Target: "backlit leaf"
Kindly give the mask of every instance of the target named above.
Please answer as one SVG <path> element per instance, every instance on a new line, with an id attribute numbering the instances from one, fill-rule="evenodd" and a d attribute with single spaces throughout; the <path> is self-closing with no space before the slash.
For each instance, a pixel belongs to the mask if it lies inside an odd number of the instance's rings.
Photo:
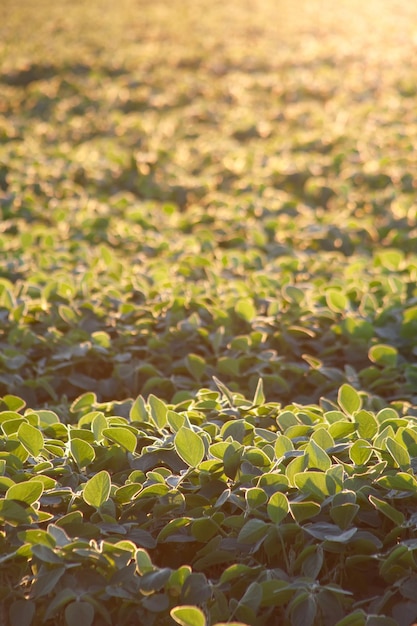
<path id="1" fill-rule="evenodd" d="M 135 451 L 137 443 L 137 438 L 128 428 L 113 426 L 108 428 L 103 429 L 102 435 L 111 441 L 116 443 L 129 452 L 133 453 Z"/>
<path id="2" fill-rule="evenodd" d="M 192 467 L 197 467 L 204 458 L 205 450 L 204 444 L 201 437 L 191 429 L 182 426 L 176 434 L 174 442 L 177 453 L 186 464 Z"/>
<path id="3" fill-rule="evenodd" d="M 6 499 L 11 500 L 15 500 L 23 502 L 30 505 L 38 501 L 42 494 L 44 489 L 43 483 L 41 481 L 37 481 L 33 480 L 13 485 L 7 490 L 6 495 Z"/>
<path id="4" fill-rule="evenodd" d="M 268 516 L 275 524 L 279 524 L 286 516 L 289 511 L 289 506 L 287 497 L 284 493 L 276 492 L 270 498 L 268 502 L 267 508 Z"/>
<path id="5" fill-rule="evenodd" d="M 373 451 L 372 447 L 367 440 L 361 439 L 357 439 L 352 445 L 349 450 L 349 455 L 352 461 L 358 466 L 365 465 L 371 456 Z"/>
<path id="6" fill-rule="evenodd" d="M 396 509 L 387 502 L 376 497 L 370 494 L 369 499 L 374 506 L 382 513 L 396 524 L 401 525 L 405 522 L 405 518 L 404 514 Z"/>
<path id="7" fill-rule="evenodd" d="M 201 609 L 195 606 L 188 606 L 184 605 L 182 606 L 178 606 L 171 609 L 170 614 L 174 621 L 183 626 L 206 626 L 206 620 L 204 614 Z"/>
<path id="8" fill-rule="evenodd" d="M 109 498 L 111 487 L 111 481 L 109 473 L 105 470 L 102 470 L 87 481 L 87 482 L 84 486 L 83 493 L 83 497 L 86 503 L 96 508 L 100 508 Z"/>
<path id="9" fill-rule="evenodd" d="M 308 467 L 320 470 L 325 471 L 331 467 L 332 463 L 330 458 L 326 452 L 318 445 L 314 439 L 311 439 L 309 443 L 305 448 L 305 452 L 308 456 Z"/>
<path id="10" fill-rule="evenodd" d="M 251 322 L 256 315 L 256 309 L 253 302 L 252 298 L 242 298 L 236 302 L 235 309 L 236 313 L 246 321 Z"/>
<path id="11" fill-rule="evenodd" d="M 164 402 L 153 394 L 150 394 L 148 400 L 149 405 L 150 409 L 150 415 L 152 420 L 159 430 L 163 429 L 167 424 L 167 414 L 168 408 Z"/>
<path id="12" fill-rule="evenodd" d="M 333 311 L 338 312 L 343 312 L 347 309 L 348 305 L 348 300 L 346 296 L 340 291 L 334 289 L 330 289 L 326 291 L 326 300 L 328 307 Z"/>
<path id="13" fill-rule="evenodd" d="M 347 384 L 343 384 L 339 389 L 338 394 L 338 402 L 340 406 L 348 415 L 352 415 L 356 411 L 360 409 L 362 405 L 362 401 L 358 393 L 351 385 Z"/>
<path id="14" fill-rule="evenodd" d="M 79 467 L 83 468 L 90 464 L 94 460 L 95 456 L 94 448 L 87 442 L 77 438 L 70 441 L 70 450 L 73 457 Z"/>
<path id="15" fill-rule="evenodd" d="M 384 366 L 395 367 L 397 363 L 398 355 L 398 350 L 394 347 L 389 345 L 383 344 L 379 344 L 372 346 L 369 350 L 368 355 L 370 360 L 375 363 L 379 365 Z"/>
<path id="16" fill-rule="evenodd" d="M 410 466 L 410 456 L 406 448 L 397 441 L 391 437 L 387 437 L 385 444 L 387 449 L 394 460 L 398 465 L 401 470 L 406 471 Z"/>
<path id="17" fill-rule="evenodd" d="M 37 457 L 40 453 L 44 445 L 44 441 L 42 433 L 36 428 L 29 424 L 24 422 L 19 427 L 17 432 L 18 438 L 21 443 L 31 456 Z"/>

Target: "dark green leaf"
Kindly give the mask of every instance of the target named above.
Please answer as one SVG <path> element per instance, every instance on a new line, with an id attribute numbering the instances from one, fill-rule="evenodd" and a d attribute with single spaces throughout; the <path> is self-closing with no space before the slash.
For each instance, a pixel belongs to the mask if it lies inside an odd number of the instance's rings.
<path id="1" fill-rule="evenodd" d="M 36 607 L 35 603 L 29 600 L 19 599 L 12 603 L 9 610 L 10 626 L 31 626 L 33 619 L 35 615 Z"/>
<path id="2" fill-rule="evenodd" d="M 79 601 L 77 602 L 72 602 L 66 606 L 65 611 L 65 618 L 67 626 L 80 626 L 81 623 L 84 626 L 91 626 L 93 622 L 94 618 L 94 607 L 88 602 Z"/>

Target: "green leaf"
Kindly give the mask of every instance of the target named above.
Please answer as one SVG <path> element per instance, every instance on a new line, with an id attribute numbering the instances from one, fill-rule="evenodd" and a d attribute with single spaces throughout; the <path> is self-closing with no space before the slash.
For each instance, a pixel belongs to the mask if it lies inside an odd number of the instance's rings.
<path id="1" fill-rule="evenodd" d="M 370 495 L 369 498 L 370 502 L 384 515 L 393 521 L 396 525 L 400 526 L 405 523 L 405 518 L 404 514 L 393 507 L 387 502 L 378 498 L 374 496 Z"/>
<path id="2" fill-rule="evenodd" d="M 186 418 L 184 414 L 178 413 L 172 410 L 168 410 L 167 415 L 167 421 L 172 431 L 177 432 L 182 426 L 186 425 L 190 426 L 189 422 Z"/>
<path id="3" fill-rule="evenodd" d="M 290 612 L 291 618 L 291 626 L 314 626 L 317 609 L 316 601 L 314 597 L 307 593 L 302 593 L 292 601 L 290 605 L 291 608 Z"/>
<path id="4" fill-rule="evenodd" d="M 297 456 L 287 465 L 286 470 L 286 476 L 290 484 L 290 486 L 295 487 L 297 486 L 295 482 L 295 476 L 302 472 L 303 472 L 307 469 L 308 459 L 307 455 L 303 454 L 302 456 Z"/>
<path id="5" fill-rule="evenodd" d="M 378 430 L 378 423 L 376 419 L 373 414 L 369 412 L 364 410 L 359 410 L 355 415 L 355 422 L 357 423 L 357 427 L 358 433 L 361 438 L 367 439 L 371 439 L 377 434 Z"/>
<path id="6" fill-rule="evenodd" d="M 33 426 L 29 424 L 24 422 L 19 427 L 17 433 L 18 438 L 21 443 L 30 455 L 37 457 L 43 449 L 44 445 L 44 441 L 42 433 L 38 429 Z"/>
<path id="7" fill-rule="evenodd" d="M 91 429 L 94 435 L 95 442 L 98 442 L 102 440 L 102 431 L 107 428 L 108 424 L 106 417 L 102 413 L 98 413 L 93 419 L 91 423 Z"/>
<path id="8" fill-rule="evenodd" d="M 22 483 L 18 483 L 11 486 L 7 491 L 5 497 L 9 500 L 14 500 L 26 503 L 27 505 L 31 505 L 39 500 L 44 490 L 43 482 L 34 480 Z"/>
<path id="9" fill-rule="evenodd" d="M 342 619 L 337 622 L 336 626 L 365 626 L 366 622 L 366 617 L 365 613 L 361 610 L 357 609 Z"/>
<path id="10" fill-rule="evenodd" d="M 256 406 L 263 405 L 265 402 L 265 397 L 263 387 L 263 382 L 262 378 L 259 378 L 258 381 L 253 400 L 253 405 Z"/>
<path id="11" fill-rule="evenodd" d="M 66 606 L 65 611 L 65 618 L 67 626 L 89 626 L 93 623 L 95 610 L 91 603 L 80 601 L 78 602 L 72 602 Z"/>
<path id="12" fill-rule="evenodd" d="M 40 529 L 27 529 L 29 530 L 22 531 L 18 533 L 18 537 L 23 543 L 27 543 L 33 545 L 44 545 L 51 548 L 55 547 L 56 543 L 52 535 L 45 531 Z"/>
<path id="13" fill-rule="evenodd" d="M 311 439 L 305 449 L 305 452 L 308 456 L 308 467 L 320 470 L 325 471 L 331 467 L 332 463 L 330 458 L 326 452 L 316 443 L 314 439 Z"/>
<path id="14" fill-rule="evenodd" d="M 26 406 L 26 402 L 21 398 L 17 396 L 11 394 L 7 394 L 1 398 L 1 402 L 5 404 L 10 411 L 19 411 L 22 409 Z"/>
<path id="15" fill-rule="evenodd" d="M 31 588 L 31 596 L 34 600 L 47 595 L 55 588 L 60 579 L 67 570 L 66 566 L 56 567 L 49 569 L 40 568 L 39 572 L 34 581 Z"/>
<path id="16" fill-rule="evenodd" d="M 214 536 L 219 533 L 219 526 L 213 519 L 209 518 L 203 518 L 197 519 L 192 523 L 191 530 L 192 535 L 199 541 L 206 543 Z"/>
<path id="17" fill-rule="evenodd" d="M 398 472 L 393 475 L 387 475 L 377 479 L 376 482 L 383 487 L 387 489 L 391 489 L 399 491 L 406 491 L 417 492 L 417 482 L 416 478 L 412 475 L 407 473 L 402 472 Z"/>
<path id="18" fill-rule="evenodd" d="M 255 613 L 258 611 L 260 604 L 262 600 L 262 586 L 256 582 L 252 582 L 247 589 L 242 597 L 239 602 L 239 606 L 245 606 L 251 608 Z"/>
<path id="19" fill-rule="evenodd" d="M 83 494 L 84 501 L 92 507 L 99 508 L 108 500 L 111 488 L 111 481 L 109 473 L 105 470 L 102 470 L 87 481 L 88 482 L 84 485 Z"/>
<path id="20" fill-rule="evenodd" d="M 94 406 L 97 402 L 97 398 L 95 393 L 89 391 L 83 394 L 76 398 L 76 399 L 71 405 L 70 409 L 72 413 L 85 412 L 85 409 L 92 410 Z"/>
<path id="21" fill-rule="evenodd" d="M 406 448 L 391 437 L 387 437 L 385 444 L 388 451 L 401 470 L 405 471 L 405 470 L 409 469 L 411 461 L 409 454 Z"/>
<path id="22" fill-rule="evenodd" d="M 338 404 L 348 415 L 352 415 L 356 411 L 360 409 L 362 405 L 362 401 L 358 393 L 351 385 L 347 384 L 343 384 L 339 389 L 338 394 Z"/>
<path id="23" fill-rule="evenodd" d="M 373 451 L 372 447 L 368 441 L 363 439 L 357 439 L 352 445 L 349 450 L 349 455 L 354 464 L 358 466 L 362 466 L 366 464 L 371 456 Z"/>
<path id="24" fill-rule="evenodd" d="M 190 353 L 192 354 L 187 355 L 185 360 L 186 366 L 189 372 L 194 379 L 199 382 L 202 378 L 206 372 L 207 365 L 205 359 L 199 355 Z"/>
<path id="25" fill-rule="evenodd" d="M 140 394 L 133 403 L 129 413 L 130 420 L 133 422 L 137 421 L 138 422 L 149 422 L 149 417 L 144 398 Z"/>
<path id="26" fill-rule="evenodd" d="M 349 302 L 347 298 L 341 291 L 334 289 L 330 289 L 326 291 L 326 301 L 329 309 L 337 313 L 344 312 L 348 307 Z"/>
<path id="27" fill-rule="evenodd" d="M 83 440 L 77 438 L 70 441 L 70 451 L 79 468 L 84 468 L 95 460 L 95 452 L 93 447 L 87 442 Z"/>
<path id="28" fill-rule="evenodd" d="M 181 626 L 206 626 L 206 621 L 205 616 L 201 609 L 195 606 L 185 605 L 181 606 L 178 606 L 170 610 L 170 614 L 173 619 Z"/>
<path id="29" fill-rule="evenodd" d="M 47 609 L 43 617 L 44 621 L 51 619 L 56 613 L 70 602 L 76 599 L 77 595 L 73 590 L 68 588 L 64 588 L 59 591 L 54 597 L 48 605 Z"/>
<path id="30" fill-rule="evenodd" d="M 173 571 L 166 586 L 166 590 L 169 595 L 174 596 L 179 596 L 184 583 L 192 571 L 191 567 L 187 565 L 184 565 Z"/>
<path id="31" fill-rule="evenodd" d="M 136 553 L 135 559 L 136 561 L 136 568 L 139 574 L 143 575 L 148 572 L 156 570 L 156 568 L 153 564 L 148 552 L 144 548 L 139 548 Z"/>
<path id="32" fill-rule="evenodd" d="M 227 400 L 230 406 L 233 407 L 234 404 L 233 395 L 232 393 L 224 383 L 214 376 L 213 375 L 213 379 L 215 383 L 219 390 Z"/>
<path id="33" fill-rule="evenodd" d="M 253 510 L 258 508 L 264 504 L 268 499 L 267 495 L 264 490 L 258 487 L 250 487 L 245 492 L 245 499 L 247 503 L 248 510 Z"/>
<path id="34" fill-rule="evenodd" d="M 164 588 L 165 585 L 170 577 L 171 573 L 171 568 L 158 568 L 154 570 L 146 572 L 142 575 L 140 583 L 141 590 L 146 593 L 159 591 Z"/>
<path id="35" fill-rule="evenodd" d="M 249 519 L 244 525 L 241 529 L 238 536 L 238 542 L 243 543 L 253 544 L 264 538 L 268 532 L 270 527 L 270 525 L 259 519 Z"/>
<path id="36" fill-rule="evenodd" d="M 354 503 L 346 502 L 336 506 L 332 506 L 330 511 L 330 515 L 334 522 L 343 530 L 347 529 L 350 525 L 358 512 L 360 508 L 360 506 Z"/>
<path id="37" fill-rule="evenodd" d="M 322 500 L 328 496 L 334 494 L 336 485 L 333 479 L 329 476 L 322 472 L 314 471 L 305 472 L 296 474 L 294 478 L 296 487 L 297 487 L 303 492 L 309 495 L 313 495 Z"/>
<path id="38" fill-rule="evenodd" d="M 35 613 L 36 607 L 35 603 L 29 600 L 19 599 L 12 603 L 9 610 L 10 626 L 31 626 Z"/>
<path id="39" fill-rule="evenodd" d="M 320 513 L 321 507 L 318 503 L 311 501 L 304 502 L 290 502 L 290 511 L 295 521 L 299 524 L 316 516 Z"/>
<path id="40" fill-rule="evenodd" d="M 294 450 L 294 446 L 292 442 L 289 438 L 284 435 L 280 434 L 277 438 L 274 447 L 276 459 L 280 459 L 285 456 L 286 453 Z"/>
<path id="41" fill-rule="evenodd" d="M 235 311 L 241 318 L 250 323 L 255 317 L 257 312 L 253 302 L 252 298 L 242 298 L 236 302 Z"/>
<path id="42" fill-rule="evenodd" d="M 25 524 L 29 524 L 31 520 L 31 516 L 29 511 L 24 507 L 17 502 L 13 500 L 0 499 L 0 520 L 13 526 L 17 526 Z"/>
<path id="43" fill-rule="evenodd" d="M 187 606 L 190 601 L 200 604 L 207 601 L 212 595 L 212 588 L 206 577 L 203 573 L 198 572 L 189 574 L 184 583 L 181 595 L 181 602 L 184 602 Z"/>
<path id="44" fill-rule="evenodd" d="M 318 577 L 323 565 L 324 560 L 323 553 L 323 547 L 319 545 L 315 546 L 310 545 L 302 552 L 299 558 L 296 563 L 301 562 L 301 568 L 303 575 L 311 579 L 316 580 Z"/>
<path id="45" fill-rule="evenodd" d="M 270 498 L 268 502 L 267 509 L 268 515 L 271 520 L 276 524 L 280 524 L 283 519 L 285 518 L 289 511 L 289 505 L 288 500 L 285 494 L 280 492 L 275 492 Z"/>
<path id="46" fill-rule="evenodd" d="M 175 436 L 174 444 L 177 453 L 185 463 L 191 467 L 197 467 L 203 459 L 205 454 L 205 448 L 201 437 L 191 429 L 185 427 L 181 427 Z"/>
<path id="47" fill-rule="evenodd" d="M 113 426 L 108 428 L 103 429 L 102 435 L 111 441 L 119 445 L 129 452 L 134 453 L 136 448 L 137 443 L 137 439 L 133 432 L 127 428 L 121 427 Z"/>
<path id="48" fill-rule="evenodd" d="M 378 344 L 373 346 L 369 349 L 368 358 L 373 362 L 379 365 L 383 366 L 394 367 L 397 365 L 398 355 L 398 350 L 394 347 L 389 345 L 383 344 Z"/>
<path id="49" fill-rule="evenodd" d="M 168 408 L 164 402 L 153 394 L 149 394 L 148 401 L 150 408 L 150 415 L 152 420 L 158 429 L 161 430 L 166 427 L 167 423 L 167 414 Z"/>
<path id="50" fill-rule="evenodd" d="M 304 525 L 303 529 L 316 539 L 330 541 L 338 543 L 347 543 L 357 532 L 357 527 L 342 531 L 338 526 L 325 522 L 318 522 Z"/>

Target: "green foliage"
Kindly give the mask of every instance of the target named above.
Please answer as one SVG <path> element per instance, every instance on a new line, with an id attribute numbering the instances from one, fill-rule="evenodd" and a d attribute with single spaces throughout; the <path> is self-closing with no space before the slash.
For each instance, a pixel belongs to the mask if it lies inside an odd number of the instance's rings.
<path id="1" fill-rule="evenodd" d="M 83 404 L 83 413 L 73 425 L 47 420 L 42 412 L 22 407 L 15 413 L 25 420 L 30 419 L 43 444 L 37 455 L 15 456 L 20 441 L 6 431 L 1 437 L 3 468 L 0 499 L 2 571 L 16 583 L 5 590 L 10 623 L 36 624 L 61 619 L 67 624 L 119 623 L 120 619 L 163 622 L 169 614 L 180 624 L 215 623 L 227 619 L 243 620 L 242 624 L 269 623 L 275 619 L 291 624 L 306 623 L 377 623 L 395 619 L 402 624 L 414 608 L 413 585 L 417 585 L 414 536 L 417 483 L 412 470 L 417 458 L 417 427 L 413 416 L 400 417 L 392 407 L 376 412 L 359 410 L 358 393 L 344 384 L 338 391 L 339 402 L 349 416 L 314 404 L 286 406 L 264 400 L 254 404 L 237 393 L 210 392 L 210 402 L 205 388 L 185 403 L 167 404 L 154 397 L 132 401 L 120 412 L 116 401 L 100 409 Z M 329 435 L 331 427 L 345 420 L 354 428 Z M 135 445 L 124 445 L 123 433 L 135 438 Z M 89 453 L 84 455 L 82 444 L 87 444 Z M 352 411 L 359 421 L 352 423 Z M 114 429 L 118 436 L 107 436 Z"/>
<path id="2" fill-rule="evenodd" d="M 289 0 L 277 3 L 221 3 L 203 0 L 144 3 L 121 0 L 114 9 L 106 2 L 39 3 L 4 1 L 0 5 L 2 114 L 0 120 L 0 623 L 6 626 L 134 624 L 200 626 L 409 626 L 417 617 L 416 515 L 417 417 L 417 233 L 415 227 L 415 75 L 409 60 L 417 14 L 414 3 L 350 3 L 318 3 L 301 0 L 297 11 Z M 353 49 L 361 51 L 361 73 Z"/>

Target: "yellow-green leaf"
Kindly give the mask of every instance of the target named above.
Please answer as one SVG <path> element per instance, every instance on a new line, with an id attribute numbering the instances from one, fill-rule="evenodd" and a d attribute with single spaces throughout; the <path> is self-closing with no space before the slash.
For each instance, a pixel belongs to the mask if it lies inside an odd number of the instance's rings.
<path id="1" fill-rule="evenodd" d="M 17 433 L 18 438 L 20 442 L 30 455 L 37 457 L 40 453 L 44 446 L 44 440 L 41 431 L 28 423 L 24 422 L 19 426 Z"/>
<path id="2" fill-rule="evenodd" d="M 175 437 L 174 443 L 177 453 L 186 464 L 192 467 L 197 467 L 204 458 L 205 450 L 204 444 L 201 437 L 192 430 L 186 427 L 181 427 L 178 431 Z"/>
<path id="3" fill-rule="evenodd" d="M 109 473 L 104 470 L 102 470 L 87 481 L 83 490 L 83 497 L 86 503 L 98 509 L 102 504 L 108 500 L 111 488 L 111 481 Z"/>

